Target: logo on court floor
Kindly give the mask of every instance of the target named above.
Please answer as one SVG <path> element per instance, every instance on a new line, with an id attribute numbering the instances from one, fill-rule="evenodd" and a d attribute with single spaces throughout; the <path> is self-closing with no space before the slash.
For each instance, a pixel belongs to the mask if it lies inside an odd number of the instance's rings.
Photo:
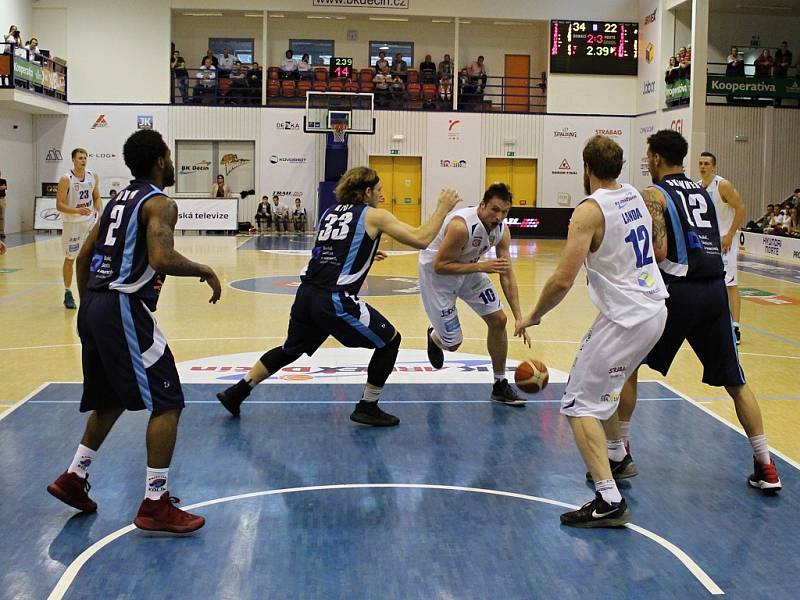
<path id="1" fill-rule="evenodd" d="M 303 356 L 262 383 L 267 384 L 296 383 L 303 384 L 363 384 L 366 378 L 367 368 L 372 356 L 372 350 L 328 347 L 319 349 L 312 357 Z M 444 368 L 437 370 L 430 366 L 425 350 L 401 349 L 388 383 L 481 383 L 487 385 L 487 396 L 493 373 L 491 359 L 487 356 L 448 352 Z M 182 383 L 233 383 L 239 380 L 261 356 L 262 351 L 202 358 L 181 362 L 177 366 Z M 550 382 L 565 383 L 568 376 L 565 372 L 549 368 Z M 508 359 L 506 370 L 510 375 L 516 369 L 517 361 Z M 424 344 L 425 331 L 423 327 L 418 344 Z M 404 344 L 409 338 L 413 333 L 408 331 L 404 333 Z M 485 398 L 469 398 L 459 400 L 481 400 Z M 275 345 L 281 342 L 275 339 Z"/>
<path id="2" fill-rule="evenodd" d="M 417 278 L 406 277 L 368 276 L 364 285 L 360 291 L 359 296 L 367 297 L 376 296 L 392 296 L 415 295 L 419 294 L 419 282 Z M 289 295 L 294 296 L 301 282 L 299 276 L 272 276 L 238 280 L 230 283 L 231 287 L 243 291 L 256 293 Z"/>

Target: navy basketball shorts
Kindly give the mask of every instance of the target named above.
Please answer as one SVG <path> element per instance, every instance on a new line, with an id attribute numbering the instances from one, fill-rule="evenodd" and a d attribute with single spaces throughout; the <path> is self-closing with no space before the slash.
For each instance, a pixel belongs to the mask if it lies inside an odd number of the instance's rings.
<path id="1" fill-rule="evenodd" d="M 313 354 L 330 335 L 347 347 L 372 348 L 381 349 L 395 336 L 395 328 L 382 314 L 356 296 L 343 292 L 330 292 L 305 283 L 299 286 L 291 311 L 287 337 L 283 345 L 284 352 L 291 355 Z"/>
<path id="2" fill-rule="evenodd" d="M 80 408 L 82 412 L 112 408 L 135 410 L 147 409 L 154 412 L 184 407 L 184 400 L 174 358 L 150 311 L 137 297 L 112 291 L 102 292 L 89 292 L 81 301 L 78 317 L 78 330 L 82 345 L 82 359 L 84 387 Z"/>
<path id="3" fill-rule="evenodd" d="M 669 297 L 666 301 L 668 315 L 663 334 L 648 355 L 645 364 L 665 375 L 684 341 L 688 342 L 703 366 L 703 383 L 714 386 L 739 386 L 745 384 L 745 377 L 740 365 L 724 278 L 708 280 L 679 280 L 668 283 Z"/>

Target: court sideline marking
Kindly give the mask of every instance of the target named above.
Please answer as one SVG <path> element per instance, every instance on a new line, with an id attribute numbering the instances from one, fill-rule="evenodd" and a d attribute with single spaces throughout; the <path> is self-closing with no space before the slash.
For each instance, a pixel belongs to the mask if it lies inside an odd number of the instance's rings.
<path id="1" fill-rule="evenodd" d="M 219 498 L 185 506 L 182 510 L 192 510 L 223 503 L 246 499 L 283 494 L 313 491 L 389 488 L 396 489 L 419 489 L 453 491 L 493 495 L 538 502 L 572 510 L 577 510 L 578 506 L 546 498 L 505 491 L 449 485 L 427 484 L 373 483 L 375 484 L 344 484 L 309 486 L 260 491 Z M 61 600 L 79 572 L 90 558 L 112 542 L 137 528 L 131 524 L 107 535 L 82 552 L 67 568 L 48 597 L 48 600 Z M 685 568 L 713 595 L 724 595 L 724 592 L 711 578 L 688 554 L 664 538 L 642 527 L 629 523 L 625 527 L 653 541 L 665 549 L 682 563 Z"/>

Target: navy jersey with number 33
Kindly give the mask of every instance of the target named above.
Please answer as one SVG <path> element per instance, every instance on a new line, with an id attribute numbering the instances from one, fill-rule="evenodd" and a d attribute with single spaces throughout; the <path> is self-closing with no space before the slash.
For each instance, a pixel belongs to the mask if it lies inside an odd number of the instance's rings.
<path id="1" fill-rule="evenodd" d="M 111 290 L 135 296 L 142 300 L 151 311 L 155 311 L 160 291 L 165 275 L 158 273 L 150 266 L 147 247 L 146 230 L 141 218 L 141 212 L 146 200 L 156 195 L 164 195 L 163 191 L 152 183 L 134 179 L 128 187 L 120 191 L 117 195 L 105 208 L 100 221 L 99 229 L 90 268 L 89 289 L 95 291 Z"/>
<path id="2" fill-rule="evenodd" d="M 320 220 L 315 247 L 312 251 L 312 257 L 301 276 L 301 280 L 323 290 L 334 292 L 346 292 L 353 295 L 357 295 L 369 271 L 378 248 L 380 233 L 373 239 L 366 233 L 365 220 L 370 207 L 364 204 L 338 204 L 327 211 Z"/>

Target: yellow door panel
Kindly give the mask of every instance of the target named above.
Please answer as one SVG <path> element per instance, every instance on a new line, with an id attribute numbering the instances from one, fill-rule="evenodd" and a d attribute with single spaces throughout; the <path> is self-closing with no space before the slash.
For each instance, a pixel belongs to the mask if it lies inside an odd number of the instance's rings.
<path id="1" fill-rule="evenodd" d="M 512 170 L 512 189 L 514 197 L 514 205 L 530 207 L 536 206 L 537 161 L 534 159 L 512 159 L 511 172 Z"/>
<path id="2" fill-rule="evenodd" d="M 486 158 L 485 185 L 487 189 L 492 183 L 499 182 L 505 183 L 513 188 L 511 164 L 511 159 L 501 158 Z"/>
<path id="3" fill-rule="evenodd" d="M 420 225 L 421 221 L 421 157 L 394 157 L 393 188 L 393 213 L 398 219 L 415 227 Z"/>
<path id="4" fill-rule="evenodd" d="M 379 206 L 393 213 L 392 203 L 393 191 L 394 160 L 393 157 L 379 156 L 371 156 L 369 160 L 370 167 L 377 172 L 381 183 L 384 197 L 384 202 Z"/>

